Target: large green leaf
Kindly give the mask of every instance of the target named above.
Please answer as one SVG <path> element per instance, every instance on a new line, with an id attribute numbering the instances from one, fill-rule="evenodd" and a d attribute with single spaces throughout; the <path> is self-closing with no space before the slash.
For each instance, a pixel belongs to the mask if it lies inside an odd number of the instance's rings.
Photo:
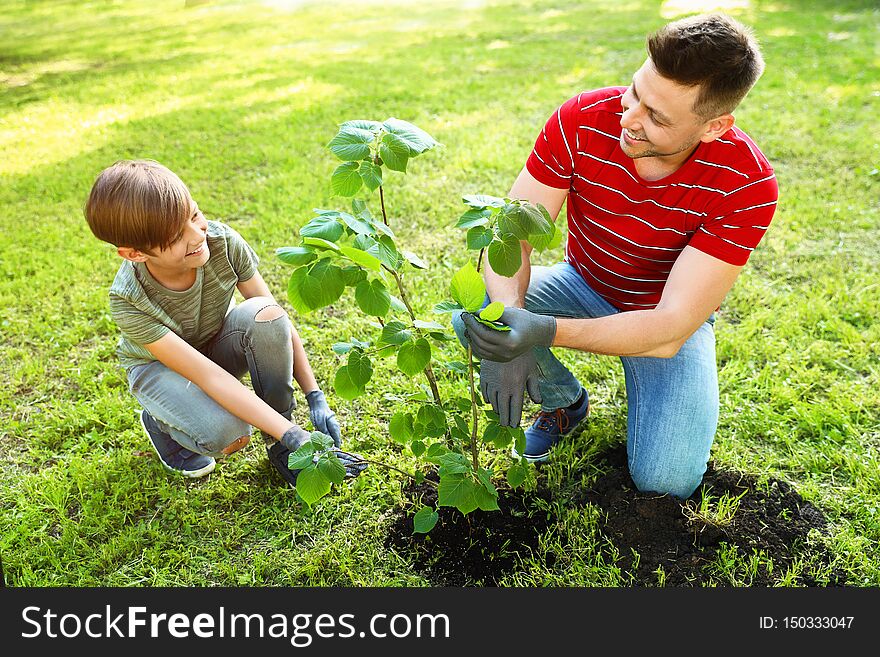
<path id="1" fill-rule="evenodd" d="M 362 160 L 370 155 L 370 144 L 374 141 L 375 137 L 374 133 L 368 130 L 349 125 L 343 125 L 337 134 L 327 145 L 331 152 L 340 159 L 347 162 L 357 160 Z"/>
<path id="2" fill-rule="evenodd" d="M 333 386 L 337 394 L 342 398 L 351 401 L 364 393 L 364 389 L 356 384 L 352 379 L 347 365 L 339 368 L 336 373 Z"/>
<path id="3" fill-rule="evenodd" d="M 423 371 L 430 361 L 431 357 L 431 350 L 430 343 L 424 338 L 419 338 L 418 340 L 407 342 L 401 345 L 398 351 L 397 358 L 397 364 L 400 370 L 409 376 L 413 376 Z"/>
<path id="4" fill-rule="evenodd" d="M 373 255 L 359 249 L 345 245 L 342 245 L 338 248 L 343 255 L 356 264 L 377 272 L 381 270 L 381 261 Z"/>
<path id="5" fill-rule="evenodd" d="M 408 160 L 411 153 L 408 144 L 395 134 L 391 133 L 386 133 L 383 137 L 379 149 L 379 153 L 383 162 L 389 169 L 405 173 Z"/>
<path id="6" fill-rule="evenodd" d="M 360 266 L 354 265 L 350 265 L 342 268 L 342 273 L 344 284 L 348 287 L 356 287 L 356 285 L 367 278 L 367 274 Z"/>
<path id="7" fill-rule="evenodd" d="M 281 247 L 276 250 L 276 256 L 284 263 L 296 266 L 300 266 L 308 263 L 316 259 L 316 256 L 313 249 L 306 247 L 299 246 L 295 247 Z"/>
<path id="8" fill-rule="evenodd" d="M 464 310 L 463 306 L 457 302 L 454 302 L 446 300 L 438 303 L 433 308 L 433 312 L 438 314 L 454 312 Z"/>
<path id="9" fill-rule="evenodd" d="M 389 422 L 389 433 L 393 440 L 399 443 L 404 444 L 408 443 L 413 437 L 414 433 L 413 427 L 414 423 L 413 416 L 409 413 L 397 412 L 391 418 Z"/>
<path id="10" fill-rule="evenodd" d="M 382 122 L 370 120 L 349 120 L 340 125 L 340 128 L 352 127 L 364 130 L 368 130 L 374 133 L 378 132 L 383 126 Z"/>
<path id="11" fill-rule="evenodd" d="M 481 308 L 485 299 L 486 289 L 481 275 L 476 270 L 472 263 L 469 262 L 454 275 L 450 284 L 450 292 L 453 298 L 468 312 L 475 312 Z"/>
<path id="12" fill-rule="evenodd" d="M 500 302 L 492 302 L 482 309 L 479 314 L 480 318 L 491 322 L 499 319 L 503 313 L 505 308 L 504 304 Z"/>
<path id="13" fill-rule="evenodd" d="M 504 206 L 498 217 L 498 226 L 502 234 L 512 234 L 520 240 L 528 240 L 531 235 L 550 235 L 553 231 L 553 224 L 546 219 L 543 214 L 536 206 L 529 204 L 511 203 Z"/>
<path id="14" fill-rule="evenodd" d="M 338 166 L 331 176 L 331 193 L 343 196 L 354 196 L 362 186 L 363 181 L 359 173 L 359 164 L 356 162 L 347 162 Z"/>
<path id="15" fill-rule="evenodd" d="M 355 216 L 344 212 L 340 212 L 336 214 L 348 227 L 353 232 L 357 234 L 374 234 L 375 232 L 369 217 Z"/>
<path id="16" fill-rule="evenodd" d="M 440 466 L 439 471 L 441 478 L 449 474 L 462 474 L 472 471 L 472 466 L 469 460 L 464 455 L 457 452 L 449 451 L 439 456 L 437 460 Z"/>
<path id="17" fill-rule="evenodd" d="M 480 194 L 468 195 L 462 197 L 463 202 L 473 208 L 480 209 L 489 207 L 500 208 L 505 205 L 505 200 L 502 198 Z"/>
<path id="18" fill-rule="evenodd" d="M 308 466 L 313 462 L 315 453 L 315 447 L 311 442 L 307 442 L 294 452 L 289 454 L 287 464 L 289 469 L 294 470 L 299 470 Z"/>
<path id="19" fill-rule="evenodd" d="M 394 320 L 387 323 L 383 328 L 381 333 L 380 342 L 386 344 L 390 344 L 401 345 L 411 339 L 412 334 L 407 325 L 398 320 Z"/>
<path id="20" fill-rule="evenodd" d="M 330 250 L 336 252 L 340 252 L 340 246 L 334 242 L 318 237 L 303 237 L 303 243 L 308 246 L 323 250 Z"/>
<path id="21" fill-rule="evenodd" d="M 417 424 L 422 426 L 424 430 L 424 435 L 435 436 L 440 436 L 446 431 L 447 425 L 446 414 L 441 408 L 434 404 L 423 404 L 419 409 L 416 420 Z"/>
<path id="22" fill-rule="evenodd" d="M 362 349 L 354 349 L 349 352 L 347 363 L 347 373 L 349 378 L 354 385 L 360 388 L 364 388 L 369 381 L 373 373 L 372 363 L 368 355 L 364 353 Z"/>
<path id="23" fill-rule="evenodd" d="M 427 264 L 419 256 L 414 253 L 410 251 L 402 250 L 401 254 L 412 267 L 419 269 L 427 269 Z"/>
<path id="24" fill-rule="evenodd" d="M 331 214 L 322 214 L 312 219 L 300 229 L 300 235 L 304 237 L 314 237 L 324 239 L 335 243 L 344 233 L 344 227 L 337 220 L 335 215 Z"/>
<path id="25" fill-rule="evenodd" d="M 474 511 L 479 505 L 475 495 L 477 484 L 464 474 L 451 474 L 441 478 L 438 490 L 438 505 L 454 507 L 464 514 Z"/>
<path id="26" fill-rule="evenodd" d="M 548 235 L 531 235 L 528 241 L 537 251 L 542 251 L 558 247 L 562 242 L 564 234 L 560 228 L 554 224 L 552 233 Z"/>
<path id="27" fill-rule="evenodd" d="M 414 528 L 413 533 L 427 533 L 431 531 L 437 523 L 440 515 L 433 509 L 427 506 L 422 508 L 413 516 L 413 524 Z"/>
<path id="28" fill-rule="evenodd" d="M 345 289 L 344 277 L 340 268 L 332 263 L 327 259 L 322 259 L 312 264 L 295 270 L 290 279 L 288 286 L 288 297 L 296 312 L 305 313 L 327 306 L 337 300 Z"/>
<path id="29" fill-rule="evenodd" d="M 314 464 L 300 471 L 297 477 L 296 482 L 296 490 L 299 495 L 307 505 L 311 506 L 315 502 L 329 493 L 331 486 L 331 480 L 322 472 Z"/>
<path id="30" fill-rule="evenodd" d="M 381 167 L 368 160 L 364 160 L 360 164 L 358 172 L 363 181 L 364 185 L 371 191 L 373 191 L 383 184 Z"/>
<path id="31" fill-rule="evenodd" d="M 353 246 L 370 254 L 379 259 L 382 264 L 391 269 L 396 271 L 401 265 L 403 261 L 403 257 L 398 251 L 393 239 L 388 235 L 384 235 L 378 236 L 378 240 L 368 235 L 358 235 L 353 242 Z"/>
<path id="32" fill-rule="evenodd" d="M 378 317 L 385 317 L 390 308 L 391 302 L 391 296 L 389 290 L 382 281 L 378 279 L 371 280 L 373 281 L 365 280 L 360 282 L 355 289 L 355 296 L 357 304 L 365 314 Z M 357 252 L 366 255 L 364 252 Z"/>
<path id="33" fill-rule="evenodd" d="M 488 259 L 493 271 L 502 276 L 511 277 L 519 270 L 522 264 L 522 250 L 520 241 L 514 236 L 510 234 L 505 234 L 502 239 L 494 239 L 490 244 L 487 251 Z"/>
<path id="34" fill-rule="evenodd" d="M 410 156 L 414 156 L 420 154 L 436 146 L 437 142 L 427 133 L 423 130 L 408 122 L 398 119 L 392 117 L 384 122 L 384 126 L 387 131 L 395 136 L 408 147 Z"/>
<path id="35" fill-rule="evenodd" d="M 514 463 L 508 470 L 506 476 L 508 483 L 511 488 L 515 489 L 521 485 L 525 480 L 528 472 L 526 467 L 518 463 Z"/>
<path id="36" fill-rule="evenodd" d="M 491 242 L 494 236 L 492 229 L 484 226 L 475 226 L 469 229 L 466 235 L 466 240 L 467 248 L 471 250 L 480 250 L 487 247 Z"/>
<path id="37" fill-rule="evenodd" d="M 333 483 L 339 484 L 344 481 L 346 473 L 345 467 L 336 455 L 332 451 L 321 456 L 317 464 L 317 469 L 329 479 Z"/>

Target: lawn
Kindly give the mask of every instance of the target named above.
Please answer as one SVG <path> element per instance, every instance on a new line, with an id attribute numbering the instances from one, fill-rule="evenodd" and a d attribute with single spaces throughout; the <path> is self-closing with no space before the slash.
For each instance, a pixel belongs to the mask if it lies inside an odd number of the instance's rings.
<path id="1" fill-rule="evenodd" d="M 271 289 L 283 300 L 290 269 L 274 257 L 276 247 L 295 244 L 314 207 L 344 207 L 345 200 L 331 196 L 328 181 L 337 162 L 324 147 L 343 120 L 399 118 L 416 123 L 445 146 L 413 161 L 407 175 L 388 174 L 385 200 L 400 240 L 429 263 L 427 271 L 407 277 L 414 303 L 423 316 L 444 296 L 450 275 L 469 257 L 455 228 L 465 193 L 506 194 L 544 122 L 560 103 L 584 89 L 627 83 L 644 58 L 644 35 L 698 2 L 503 1 L 365 2 L 45 2 L 6 0 L 0 20 L 0 362 L 0 550 L 7 583 L 16 586 L 378 585 L 427 586 L 441 583 L 388 536 L 408 499 L 404 477 L 375 466 L 308 510 L 271 470 L 259 438 L 195 483 L 169 477 L 149 450 L 113 350 L 118 334 L 109 314 L 107 290 L 120 261 L 112 248 L 92 238 L 81 210 L 96 173 L 118 159 L 149 156 L 180 174 L 207 216 L 231 224 L 254 246 Z M 873 0 L 756 0 L 731 3 L 731 13 L 757 30 L 768 70 L 735 115 L 775 166 L 782 195 L 773 224 L 722 307 L 716 326 L 722 417 L 712 455 L 714 467 L 744 474 L 759 487 L 783 482 L 825 516 L 825 529 L 805 536 L 798 556 L 780 564 L 759 550 L 726 545 L 698 569 L 700 585 L 750 585 L 759 566 L 772 584 L 880 586 L 880 201 L 880 146 L 875 125 L 880 112 L 880 14 Z M 633 554 L 624 555 L 604 533 L 603 507 L 582 500 L 607 463 L 600 457 L 625 441 L 626 402 L 622 369 L 617 359 L 562 351 L 562 357 L 591 392 L 592 420 L 533 478 L 532 487 L 561 494 L 534 498 L 521 522 L 541 524 L 538 547 L 517 553 L 504 574 L 491 583 L 524 586 L 627 586 L 633 584 Z M 372 331 L 348 295 L 328 309 L 293 318 L 353 450 L 409 471 L 418 466 L 415 457 L 388 438 L 386 422 L 415 384 L 386 360 L 380 363 L 367 394 L 350 403 L 333 394 L 332 377 L 341 360 L 331 349 L 333 342 Z M 439 380 L 443 394 L 464 390 L 462 379 L 448 373 Z M 560 260 L 562 247 L 539 256 L 541 264 Z M 298 420 L 307 419 L 301 393 Z M 450 344 L 447 358 L 462 357 Z"/>

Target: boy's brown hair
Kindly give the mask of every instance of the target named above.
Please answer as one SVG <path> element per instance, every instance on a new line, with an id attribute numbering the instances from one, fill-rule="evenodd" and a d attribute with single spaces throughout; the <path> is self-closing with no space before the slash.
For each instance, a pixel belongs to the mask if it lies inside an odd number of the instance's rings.
<path id="1" fill-rule="evenodd" d="M 179 239 L 186 222 L 192 214 L 193 205 L 189 190 L 176 174 L 157 162 L 150 160 L 125 160 L 117 162 L 100 173 L 92 188 L 83 213 L 95 237 L 119 247 L 130 247 L 149 254 L 156 249 L 163 249 Z"/>
<path id="2" fill-rule="evenodd" d="M 701 86 L 693 108 L 694 113 L 707 120 L 732 112 L 759 78 L 764 68 L 764 61 L 752 30 L 722 13 L 689 17 L 670 23 L 647 38 L 647 51 L 659 74 L 683 86 Z"/>

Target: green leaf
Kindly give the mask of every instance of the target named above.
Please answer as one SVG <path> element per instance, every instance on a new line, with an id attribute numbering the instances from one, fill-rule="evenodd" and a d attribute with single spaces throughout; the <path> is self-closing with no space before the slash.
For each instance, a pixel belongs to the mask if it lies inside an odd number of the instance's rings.
<path id="1" fill-rule="evenodd" d="M 449 474 L 459 474 L 471 472 L 472 468 L 470 461 L 463 455 L 457 452 L 448 451 L 437 458 L 440 467 L 439 473 L 441 478 Z"/>
<path id="2" fill-rule="evenodd" d="M 293 271 L 288 286 L 288 297 L 293 308 L 300 313 L 306 313 L 326 306 L 337 300 L 345 289 L 344 277 L 340 268 L 332 264 L 327 258 Z"/>
<path id="3" fill-rule="evenodd" d="M 308 466 L 313 462 L 315 451 L 315 446 L 310 442 L 308 442 L 295 451 L 289 454 L 288 459 L 288 468 L 292 470 L 299 470 Z"/>
<path id="4" fill-rule="evenodd" d="M 335 215 L 326 214 L 317 216 L 312 219 L 300 229 L 300 235 L 304 237 L 314 237 L 324 239 L 335 243 L 344 233 L 344 227 L 337 220 Z"/>
<path id="5" fill-rule="evenodd" d="M 417 255 L 409 251 L 403 250 L 400 252 L 406 260 L 415 268 L 420 269 L 427 269 L 428 267 L 426 263 Z"/>
<path id="6" fill-rule="evenodd" d="M 372 192 L 383 184 L 382 176 L 382 170 L 379 166 L 370 161 L 365 160 L 360 163 L 360 166 L 358 172 L 364 184 Z"/>
<path id="7" fill-rule="evenodd" d="M 407 309 L 404 303 L 394 295 L 391 295 L 391 308 L 396 312 L 407 312 Z"/>
<path id="8" fill-rule="evenodd" d="M 492 322 L 497 321 L 503 313 L 505 309 L 504 303 L 498 302 L 492 302 L 480 311 L 479 316 L 483 319 Z"/>
<path id="9" fill-rule="evenodd" d="M 384 283 L 380 279 L 375 279 L 371 281 L 365 280 L 360 282 L 355 289 L 355 296 L 357 304 L 364 313 L 371 316 L 384 317 L 388 313 L 391 303 L 390 293 Z"/>
<path id="10" fill-rule="evenodd" d="M 487 207 L 500 208 L 505 205 L 505 200 L 502 198 L 486 195 L 479 194 L 475 195 L 467 195 L 462 197 L 463 202 L 473 208 L 482 209 Z"/>
<path id="11" fill-rule="evenodd" d="M 494 511 L 499 510 L 498 501 L 498 495 L 496 490 L 493 495 L 494 485 L 490 491 L 485 485 L 476 484 L 474 488 L 474 495 L 478 508 L 484 511 Z"/>
<path id="12" fill-rule="evenodd" d="M 388 322 L 383 328 L 380 339 L 380 343 L 401 345 L 411 339 L 412 333 L 405 324 L 396 320 Z"/>
<path id="13" fill-rule="evenodd" d="M 329 435 L 320 431 L 312 431 L 310 434 L 310 441 L 315 447 L 316 451 L 323 451 L 328 450 L 334 447 L 334 441 Z"/>
<path id="14" fill-rule="evenodd" d="M 521 427 L 517 427 L 512 430 L 514 438 L 514 448 L 518 454 L 522 455 L 525 451 L 526 443 L 526 439 L 524 431 Z"/>
<path id="15" fill-rule="evenodd" d="M 342 245 L 337 248 L 344 256 L 356 264 L 377 272 L 381 270 L 381 262 L 374 256 L 362 250 L 345 245 Z"/>
<path id="16" fill-rule="evenodd" d="M 340 246 L 333 242 L 322 238 L 314 237 L 303 237 L 303 243 L 309 246 L 323 250 L 330 250 L 336 252 L 340 252 Z"/>
<path id="17" fill-rule="evenodd" d="M 307 505 L 311 506 L 315 502 L 329 493 L 331 488 L 331 480 L 322 472 L 315 465 L 311 465 L 300 472 L 297 477 L 295 487 L 299 495 Z"/>
<path id="18" fill-rule="evenodd" d="M 425 321 L 417 319 L 413 321 L 414 326 L 421 329 L 428 330 L 443 330 L 445 327 L 437 322 L 431 321 Z"/>
<path id="19" fill-rule="evenodd" d="M 450 286 L 450 292 L 453 298 L 466 310 L 470 312 L 475 312 L 481 308 L 485 299 L 486 289 L 480 273 L 476 271 L 472 263 L 469 262 L 453 276 Z"/>
<path id="20" fill-rule="evenodd" d="M 423 371 L 430 361 L 431 357 L 431 349 L 430 344 L 424 337 L 419 339 L 402 344 L 398 351 L 397 362 L 399 369 L 409 376 L 413 376 Z"/>
<path id="21" fill-rule="evenodd" d="M 529 242 L 537 251 L 542 251 L 558 247 L 562 242 L 564 235 L 563 231 L 559 227 L 554 224 L 552 233 L 548 235 L 533 235 L 529 237 Z"/>
<path id="22" fill-rule="evenodd" d="M 441 477 L 438 489 L 438 505 L 455 507 L 464 514 L 470 513 L 479 507 L 475 494 L 476 485 L 467 475 L 457 474 Z"/>
<path id="23" fill-rule="evenodd" d="M 433 404 L 423 404 L 417 414 L 417 423 L 423 427 L 423 435 L 434 436 L 439 436 L 445 433 L 447 425 L 446 415 L 442 409 Z"/>
<path id="24" fill-rule="evenodd" d="M 364 389 L 356 384 L 353 380 L 347 365 L 339 368 L 336 373 L 333 386 L 337 395 L 346 400 L 351 401 L 364 393 Z"/>
<path id="25" fill-rule="evenodd" d="M 484 319 L 478 315 L 473 315 L 474 320 L 487 327 L 493 330 L 501 332 L 507 332 L 511 331 L 511 327 L 497 321 L 489 321 Z"/>
<path id="26" fill-rule="evenodd" d="M 336 195 L 347 196 L 347 197 L 354 196 L 362 186 L 363 181 L 359 173 L 359 164 L 356 162 L 347 162 L 338 166 L 331 176 L 331 192 Z"/>
<path id="27" fill-rule="evenodd" d="M 344 212 L 340 212 L 336 215 L 347 225 L 350 230 L 356 234 L 374 234 L 374 229 L 370 220 L 360 216 L 354 216 Z"/>
<path id="28" fill-rule="evenodd" d="M 424 443 L 420 440 L 414 440 L 410 446 L 411 450 L 416 457 L 421 456 L 425 451 L 426 447 Z"/>
<path id="29" fill-rule="evenodd" d="M 360 388 L 364 388 L 369 381 L 373 373 L 372 363 L 368 355 L 359 349 L 354 349 L 349 352 L 347 363 L 347 373 L 349 378 L 354 385 Z"/>
<path id="30" fill-rule="evenodd" d="M 349 125 L 343 125 L 337 134 L 327 145 L 331 152 L 339 158 L 344 161 L 362 160 L 370 155 L 370 144 L 374 141 L 375 137 L 373 132 Z"/>
<path id="31" fill-rule="evenodd" d="M 413 417 L 410 413 L 396 412 L 389 421 L 389 433 L 394 441 L 403 444 L 407 443 L 413 438 L 414 432 L 414 422 Z"/>
<path id="32" fill-rule="evenodd" d="M 307 247 L 281 247 L 276 250 L 276 256 L 284 263 L 296 266 L 306 265 L 317 258 L 313 250 Z"/>
<path id="33" fill-rule="evenodd" d="M 358 249 L 364 251 L 377 258 L 385 265 L 389 268 L 396 271 L 403 262 L 403 257 L 397 250 L 393 240 L 389 235 L 379 235 L 378 240 L 368 235 L 358 235 L 353 242 L 353 246 Z"/>
<path id="34" fill-rule="evenodd" d="M 356 287 L 356 285 L 367 278 L 367 274 L 359 265 L 349 265 L 341 269 L 341 270 L 345 286 L 350 287 Z"/>
<path id="35" fill-rule="evenodd" d="M 336 455 L 332 452 L 328 452 L 320 458 L 317 465 L 317 469 L 329 479 L 331 483 L 339 484 L 344 481 L 346 473 L 345 467 Z"/>
<path id="36" fill-rule="evenodd" d="M 422 508 L 413 516 L 413 524 L 414 528 L 413 533 L 427 533 L 431 531 L 437 523 L 440 515 L 433 509 L 427 506 Z"/>
<path id="37" fill-rule="evenodd" d="M 384 125 L 380 122 L 371 120 L 349 120 L 340 125 L 340 128 L 352 127 L 364 130 L 368 130 L 374 133 L 378 132 Z"/>
<path id="38" fill-rule="evenodd" d="M 456 224 L 456 228 L 469 229 L 476 227 L 483 227 L 490 223 L 491 210 L 471 208 L 463 213 Z"/>
<path id="39" fill-rule="evenodd" d="M 520 241 L 514 235 L 507 234 L 501 239 L 493 239 L 488 248 L 487 254 L 492 270 L 502 276 L 511 277 L 515 275 L 522 265 L 522 253 Z"/>
<path id="40" fill-rule="evenodd" d="M 553 231 L 553 225 L 536 206 L 523 202 L 514 202 L 504 206 L 498 217 L 498 227 L 501 232 L 515 235 L 520 240 L 528 240 L 531 235 L 550 235 Z"/>
<path id="41" fill-rule="evenodd" d="M 385 121 L 383 125 L 387 131 L 395 136 L 408 147 L 410 156 L 414 156 L 420 154 L 438 145 L 436 141 L 427 133 L 423 130 L 408 122 L 398 119 L 392 117 Z"/>
<path id="42" fill-rule="evenodd" d="M 433 312 L 438 314 L 445 313 L 455 312 L 464 310 L 464 307 L 460 303 L 448 301 L 443 301 L 435 305 L 433 309 Z"/>
<path id="43" fill-rule="evenodd" d="M 377 232 L 381 232 L 387 235 L 393 239 L 395 236 L 391 228 L 386 224 L 382 221 L 375 221 L 374 226 Z"/>
<path id="44" fill-rule="evenodd" d="M 434 443 L 429 446 L 425 455 L 427 459 L 436 460 L 445 454 L 449 452 L 448 448 L 442 443 L 438 442 L 439 443 Z"/>
<path id="45" fill-rule="evenodd" d="M 408 160 L 411 153 L 410 149 L 406 142 L 396 135 L 392 133 L 386 133 L 382 138 L 379 148 L 379 153 L 383 162 L 389 169 L 405 173 Z"/>
<path id="46" fill-rule="evenodd" d="M 511 488 L 515 489 L 521 485 L 525 480 L 527 476 L 527 468 L 518 463 L 513 463 L 506 473 L 507 481 Z"/>
<path id="47" fill-rule="evenodd" d="M 466 242 L 468 250 L 480 250 L 487 247 L 491 242 L 494 236 L 492 229 L 481 226 L 476 226 L 467 231 L 466 237 Z"/>

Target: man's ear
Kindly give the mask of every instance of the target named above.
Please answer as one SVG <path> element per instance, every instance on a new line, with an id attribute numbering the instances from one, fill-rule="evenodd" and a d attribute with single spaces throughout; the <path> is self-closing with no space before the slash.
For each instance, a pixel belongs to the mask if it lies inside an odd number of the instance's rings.
<path id="1" fill-rule="evenodd" d="M 706 131 L 701 138 L 702 142 L 708 143 L 717 139 L 733 127 L 736 118 L 731 114 L 724 114 L 708 122 Z"/>
<path id="2" fill-rule="evenodd" d="M 117 247 L 117 254 L 124 259 L 134 262 L 142 262 L 146 261 L 147 256 L 135 248 L 129 247 Z"/>

